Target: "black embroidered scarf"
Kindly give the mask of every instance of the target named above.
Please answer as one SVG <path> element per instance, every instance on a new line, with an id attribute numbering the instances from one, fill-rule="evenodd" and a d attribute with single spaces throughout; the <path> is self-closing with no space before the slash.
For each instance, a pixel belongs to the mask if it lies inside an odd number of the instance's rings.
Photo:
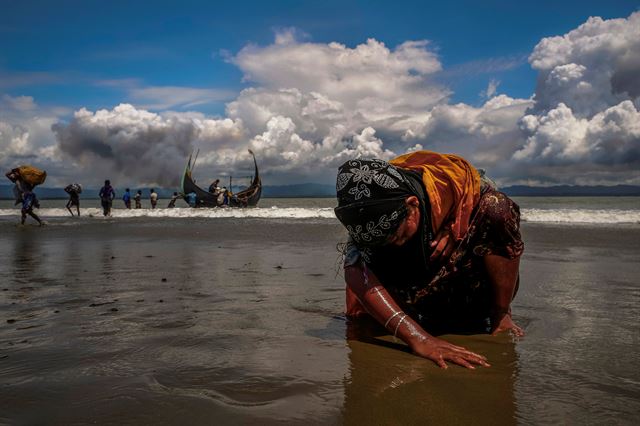
<path id="1" fill-rule="evenodd" d="M 414 172 L 398 168 L 382 160 L 376 159 L 369 160 L 361 159 L 346 161 L 338 170 L 336 186 L 338 205 L 334 210 L 337 217 L 346 228 L 354 242 L 360 248 L 372 248 L 384 245 L 395 232 L 407 215 L 406 198 L 413 195 L 417 196 L 420 202 L 422 219 L 429 217 L 425 214 L 428 210 L 428 202 L 420 181 L 420 177 Z"/>

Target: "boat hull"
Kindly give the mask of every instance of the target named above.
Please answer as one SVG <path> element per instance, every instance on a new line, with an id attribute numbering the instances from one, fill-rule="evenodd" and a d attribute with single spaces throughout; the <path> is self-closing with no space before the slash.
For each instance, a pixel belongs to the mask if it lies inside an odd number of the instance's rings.
<path id="1" fill-rule="evenodd" d="M 192 177 L 191 168 L 192 170 L 191 158 L 190 158 L 182 178 L 181 188 L 184 200 L 188 202 L 187 194 L 196 193 L 196 203 L 195 207 L 219 207 L 217 201 L 217 196 L 197 186 Z M 256 160 L 252 152 L 250 150 L 254 160 L 255 172 L 254 177 L 249 187 L 233 195 L 229 201 L 229 207 L 255 207 L 258 203 L 261 197 L 262 187 Z"/>

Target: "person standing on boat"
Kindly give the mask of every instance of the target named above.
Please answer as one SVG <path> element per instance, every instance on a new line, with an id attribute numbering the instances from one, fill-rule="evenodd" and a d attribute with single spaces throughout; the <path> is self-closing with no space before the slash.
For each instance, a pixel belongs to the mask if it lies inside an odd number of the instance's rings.
<path id="1" fill-rule="evenodd" d="M 154 209 L 155 209 L 157 205 L 158 195 L 153 188 L 150 191 L 150 196 L 151 208 Z"/>
<path id="2" fill-rule="evenodd" d="M 209 187 L 208 192 L 215 195 L 218 195 L 220 191 L 220 189 L 218 185 L 219 183 L 219 179 L 216 179 Z"/>
<path id="3" fill-rule="evenodd" d="M 126 208 L 129 209 L 131 209 L 131 198 L 130 189 L 128 188 L 126 188 L 125 192 L 122 198 Z"/>
<path id="4" fill-rule="evenodd" d="M 79 205 L 79 195 L 82 191 L 82 186 L 78 184 L 71 184 L 64 188 L 64 191 L 69 194 L 69 199 L 66 205 L 66 207 L 73 217 L 73 212 L 71 207 L 75 206 L 77 211 L 77 215 L 80 216 Z"/>
<path id="5" fill-rule="evenodd" d="M 141 209 L 141 202 L 142 194 L 141 190 L 138 190 L 134 196 L 135 206 L 136 209 Z"/>
<path id="6" fill-rule="evenodd" d="M 99 194 L 101 200 L 101 204 L 103 209 L 103 214 L 105 217 L 111 215 L 112 202 L 115 197 L 115 192 L 113 188 L 110 183 L 110 180 L 105 180 L 104 186 L 100 189 Z"/>

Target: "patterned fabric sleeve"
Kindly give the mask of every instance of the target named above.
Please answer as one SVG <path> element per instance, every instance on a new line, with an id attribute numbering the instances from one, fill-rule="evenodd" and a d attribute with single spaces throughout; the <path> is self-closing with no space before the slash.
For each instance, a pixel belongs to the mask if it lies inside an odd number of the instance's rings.
<path id="1" fill-rule="evenodd" d="M 513 259 L 522 255 L 524 247 L 520 232 L 520 211 L 518 205 L 502 192 L 491 190 L 485 192 L 481 198 L 478 210 L 481 220 L 478 224 L 478 237 L 472 251 L 477 256 L 482 256 L 493 254 Z"/>

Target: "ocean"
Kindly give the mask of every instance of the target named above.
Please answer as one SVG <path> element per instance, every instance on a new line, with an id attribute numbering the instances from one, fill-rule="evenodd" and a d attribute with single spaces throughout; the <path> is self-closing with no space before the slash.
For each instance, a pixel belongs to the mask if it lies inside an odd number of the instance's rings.
<path id="1" fill-rule="evenodd" d="M 159 200 L 159 208 L 151 211 L 148 200 L 143 200 L 143 209 L 126 210 L 120 200 L 115 199 L 112 220 L 144 217 L 157 218 L 203 218 L 215 220 L 221 218 L 254 218 L 279 220 L 288 219 L 314 220 L 332 222 L 336 220 L 333 212 L 336 202 L 334 198 L 267 198 L 261 200 L 259 208 L 245 209 L 190 209 L 182 199 L 176 203 L 176 209 L 166 209 L 169 200 Z M 520 205 L 522 222 L 557 224 L 561 223 L 571 225 L 640 224 L 640 197 L 512 197 Z M 58 221 L 65 218 L 69 220 L 69 213 L 64 207 L 67 200 L 44 200 L 40 210 L 35 211 L 47 220 Z M 81 200 L 83 216 L 103 218 L 99 200 Z M 0 200 L 0 221 L 13 220 L 19 213 L 18 209 L 13 208 L 13 202 L 9 200 Z"/>
<path id="2" fill-rule="evenodd" d="M 38 213 L 48 224 L 39 228 L 29 217 L 27 226 L 19 227 L 19 212 L 9 200 L 0 203 L 0 424 L 143 424 L 166 425 L 199 424 L 489 424 L 493 425 L 636 424 L 640 410 L 640 215 L 640 198 L 636 197 L 513 197 L 521 208 L 525 253 L 522 258 L 520 290 L 513 304 L 514 321 L 525 329 L 526 336 L 446 335 L 442 338 L 487 356 L 492 366 L 472 371 L 454 366 L 446 370 L 416 356 L 373 323 L 348 321 L 344 315 L 344 284 L 337 246 L 347 235 L 333 215 L 334 199 L 262 199 L 258 209 L 191 209 L 187 207 L 125 210 L 117 199 L 112 218 L 103 218 L 98 200 L 82 200 L 82 217 L 73 219 L 64 208 L 65 200 L 42 200 Z"/>

